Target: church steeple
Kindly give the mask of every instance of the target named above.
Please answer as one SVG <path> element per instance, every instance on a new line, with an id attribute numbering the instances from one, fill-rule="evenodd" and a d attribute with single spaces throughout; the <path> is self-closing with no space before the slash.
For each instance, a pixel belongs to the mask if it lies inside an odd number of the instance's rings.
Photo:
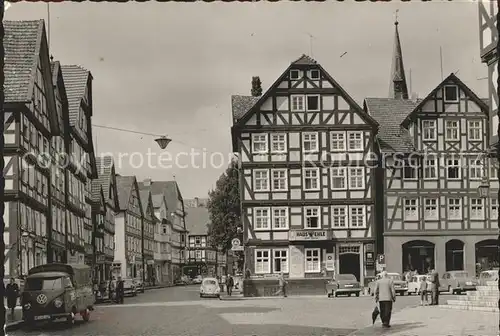
<path id="1" fill-rule="evenodd" d="M 403 62 L 402 51 L 398 28 L 398 22 L 396 16 L 395 27 L 395 37 L 392 62 L 389 97 L 396 99 L 408 99 L 409 97 L 407 84 L 405 74 Z"/>

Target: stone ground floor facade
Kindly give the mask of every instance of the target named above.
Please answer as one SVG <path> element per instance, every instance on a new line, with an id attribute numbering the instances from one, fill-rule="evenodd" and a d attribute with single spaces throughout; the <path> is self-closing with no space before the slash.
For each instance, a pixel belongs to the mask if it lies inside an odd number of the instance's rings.
<path id="1" fill-rule="evenodd" d="M 270 277 L 275 276 L 282 272 L 290 279 L 311 279 L 329 277 L 338 274 L 354 274 L 362 285 L 375 275 L 375 240 L 347 240 L 343 242 L 332 240 L 323 241 L 310 241 L 276 242 L 269 242 L 259 245 L 247 246 L 245 252 L 246 268 L 250 270 L 252 277 Z"/>
<path id="2" fill-rule="evenodd" d="M 400 273 L 409 270 L 416 270 L 421 274 L 429 269 L 434 267 L 441 274 L 447 271 L 456 270 L 464 270 L 473 275 L 480 271 L 500 266 L 498 262 L 497 235 L 492 233 L 490 234 L 480 235 L 464 234 L 451 236 L 431 235 L 406 235 L 402 236 L 390 235 L 384 235 L 384 252 L 387 271 Z"/>

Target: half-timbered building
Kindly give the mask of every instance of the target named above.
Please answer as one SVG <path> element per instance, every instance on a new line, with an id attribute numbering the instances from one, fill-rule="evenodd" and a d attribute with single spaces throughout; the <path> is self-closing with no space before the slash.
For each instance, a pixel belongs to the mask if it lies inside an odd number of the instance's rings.
<path id="1" fill-rule="evenodd" d="M 183 198 L 178 185 L 176 181 L 152 181 L 151 179 L 147 179 L 138 184 L 141 191 L 149 189 L 154 197 L 156 195 L 164 195 L 168 209 L 167 214 L 167 222 L 172 224 L 170 227 L 171 231 L 170 241 L 171 255 L 171 276 L 174 281 L 179 279 L 182 274 L 182 269 L 185 263 L 186 244 L 187 240 L 186 237 L 187 233 L 185 221 L 185 214 Z"/>
<path id="2" fill-rule="evenodd" d="M 64 262 L 66 258 L 66 187 L 67 171 L 65 163 L 68 158 L 65 145 L 69 130 L 69 114 L 67 97 L 61 70 L 60 61 L 51 62 L 52 74 L 52 80 L 56 104 L 57 116 L 60 131 L 60 135 L 52 137 L 50 144 L 50 158 L 51 162 L 50 171 L 51 175 L 50 192 L 50 199 L 49 199 L 51 211 L 49 219 L 52 228 L 48 232 L 48 247 L 47 262 Z"/>
<path id="3" fill-rule="evenodd" d="M 285 273 L 291 279 L 316 278 L 326 273 L 352 273 L 362 282 L 366 276 L 374 274 L 374 199 L 373 148 L 377 122 L 364 111 L 332 77 L 323 67 L 310 57 L 303 55 L 289 66 L 261 97 L 232 96 L 233 122 L 232 130 L 233 151 L 239 153 L 240 167 L 240 186 L 246 266 L 254 275 Z"/>
<path id="4" fill-rule="evenodd" d="M 123 277 L 142 278 L 144 274 L 143 272 L 142 237 L 143 211 L 137 182 L 135 176 L 124 176 L 116 175 L 116 180 L 119 208 L 115 218 L 115 244 L 116 248 L 114 258 L 114 266 L 117 274 Z"/>
<path id="5" fill-rule="evenodd" d="M 155 228 L 154 239 L 155 247 L 154 251 L 155 269 L 155 276 L 157 284 L 171 285 L 173 284 L 172 273 L 172 263 L 171 240 L 172 224 L 168 219 L 168 209 L 165 197 L 162 193 L 156 195 L 152 195 L 153 204 L 156 218 L 160 219 L 160 223 Z"/>
<path id="6" fill-rule="evenodd" d="M 159 220 L 155 215 L 151 192 L 148 190 L 141 190 L 140 193 L 140 199 L 142 204 L 143 212 L 143 217 L 142 232 L 141 232 L 143 244 L 143 250 L 142 252 L 143 256 L 144 264 L 146 268 L 145 273 L 145 277 L 144 281 L 150 282 L 155 273 L 154 250 L 154 230 Z"/>
<path id="7" fill-rule="evenodd" d="M 421 274 L 434 267 L 441 273 L 451 270 L 465 270 L 475 275 L 476 262 L 480 262 L 492 253 L 489 246 L 497 231 L 495 223 L 498 217 L 498 182 L 491 177 L 491 163 L 488 154 L 490 148 L 488 105 L 466 86 L 455 74 L 451 74 L 422 99 L 409 99 L 405 78 L 397 22 L 396 25 L 396 43 L 392 76 L 392 98 L 366 98 L 365 110 L 379 122 L 378 147 L 380 151 L 380 164 L 377 189 L 378 213 L 378 223 L 383 235 L 383 245 L 387 270 L 394 272 L 416 270 Z M 482 198 L 477 188 L 483 183 L 490 183 L 490 197 Z"/>
<path id="8" fill-rule="evenodd" d="M 92 75 L 88 70 L 76 65 L 61 65 L 68 100 L 69 112 L 69 124 L 70 128 L 66 143 L 66 150 L 70 157 L 67 176 L 67 243 L 67 261 L 74 263 L 85 263 L 92 266 L 93 260 L 92 236 L 93 232 L 92 221 L 92 215 L 91 180 L 97 178 L 97 171 L 93 146 L 91 125 L 92 115 Z"/>
<path id="9" fill-rule="evenodd" d="M 4 219 L 5 223 L 4 240 L 6 246 L 5 257 L 5 275 L 26 275 L 29 268 L 45 263 L 47 259 L 47 232 L 51 229 L 49 196 L 50 168 L 50 145 L 52 137 L 60 134 L 45 27 L 42 19 L 37 21 L 4 21 L 5 33 L 5 122 L 4 126 L 5 138 L 4 156 L 5 162 L 4 172 L 5 186 L 4 202 L 5 208 Z"/>
<path id="10" fill-rule="evenodd" d="M 96 157 L 96 162 L 98 178 L 92 181 L 92 198 L 93 202 L 92 217 L 94 232 L 94 248 L 96 271 L 96 278 L 100 281 L 110 280 L 113 275 L 113 271 L 112 264 L 114 260 L 114 252 L 115 248 L 114 244 L 115 236 L 115 213 L 119 208 L 116 185 L 115 168 L 113 158 L 108 155 L 103 157 Z"/>

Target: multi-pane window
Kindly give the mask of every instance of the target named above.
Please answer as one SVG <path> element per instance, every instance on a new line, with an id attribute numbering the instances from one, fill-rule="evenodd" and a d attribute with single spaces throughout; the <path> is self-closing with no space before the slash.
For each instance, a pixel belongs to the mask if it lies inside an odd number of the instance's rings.
<path id="1" fill-rule="evenodd" d="M 470 201 L 470 218 L 473 219 L 480 220 L 484 219 L 484 208 L 483 199 L 479 198 L 471 198 Z"/>
<path id="2" fill-rule="evenodd" d="M 418 169 L 417 160 L 413 159 L 411 159 L 404 162 L 404 164 L 403 173 L 404 179 L 416 179 L 418 176 Z"/>
<path id="3" fill-rule="evenodd" d="M 481 160 L 478 160 L 474 158 L 475 159 L 470 159 L 469 164 L 469 178 L 472 180 L 477 180 L 482 178 L 483 174 L 483 165 Z"/>
<path id="4" fill-rule="evenodd" d="M 490 161 L 490 179 L 498 179 L 498 164 L 495 158 L 495 161 Z"/>
<path id="5" fill-rule="evenodd" d="M 255 273 L 260 274 L 266 273 L 270 273 L 270 250 L 255 250 Z"/>
<path id="6" fill-rule="evenodd" d="M 278 273 L 282 272 L 284 273 L 288 273 L 289 269 L 288 268 L 288 250 L 284 249 L 274 249 L 273 252 L 273 271 L 274 273 Z"/>
<path id="7" fill-rule="evenodd" d="M 490 219 L 494 219 L 494 220 L 498 219 L 498 213 L 499 205 L 498 198 L 490 198 Z"/>
<path id="8" fill-rule="evenodd" d="M 270 213 L 269 208 L 254 208 L 254 229 L 257 230 L 268 230 L 270 227 Z"/>
<path id="9" fill-rule="evenodd" d="M 348 132 L 348 149 L 351 150 L 359 151 L 364 149 L 363 142 L 363 132 Z"/>
<path id="10" fill-rule="evenodd" d="M 347 173 L 346 168 L 342 167 L 334 167 L 332 168 L 331 169 L 331 188 L 334 190 L 339 190 L 346 189 Z"/>
<path id="11" fill-rule="evenodd" d="M 312 70 L 311 69 L 309 78 L 313 80 L 317 80 L 320 79 L 320 71 L 318 70 Z"/>
<path id="12" fill-rule="evenodd" d="M 322 251 L 318 248 L 315 248 L 311 249 L 305 249 L 305 272 L 307 273 L 320 272 L 320 251 Z"/>
<path id="13" fill-rule="evenodd" d="M 287 174 L 288 170 L 286 169 L 273 169 L 271 170 L 272 180 L 272 190 L 275 191 L 286 191 L 288 188 Z"/>
<path id="14" fill-rule="evenodd" d="M 332 132 L 330 133 L 331 139 L 331 151 L 334 152 L 342 152 L 346 150 L 346 142 L 345 133 L 343 132 Z"/>
<path id="15" fill-rule="evenodd" d="M 300 72 L 301 71 L 293 69 L 295 70 L 290 70 L 290 79 L 293 80 L 298 80 L 300 77 Z"/>
<path id="16" fill-rule="evenodd" d="M 319 188 L 319 168 L 304 168 L 303 172 L 304 174 L 304 190 L 318 190 Z"/>
<path id="17" fill-rule="evenodd" d="M 423 120 L 422 123 L 422 136 L 424 141 L 432 141 L 437 139 L 437 134 L 436 121 L 434 120 Z"/>
<path id="18" fill-rule="evenodd" d="M 272 218 L 273 226 L 272 224 L 273 229 L 287 229 L 288 227 L 288 208 L 286 207 L 274 207 L 276 208 L 272 208 Z"/>
<path id="19" fill-rule="evenodd" d="M 296 112 L 305 110 L 304 98 L 306 98 L 302 95 L 292 95 L 291 98 L 291 111 Z"/>
<path id="20" fill-rule="evenodd" d="M 418 199 L 416 198 L 408 198 L 404 200 L 404 219 L 409 220 L 418 220 Z"/>
<path id="21" fill-rule="evenodd" d="M 352 189 L 364 189 L 365 185 L 365 174 L 364 167 L 358 167 L 354 168 L 349 168 L 349 188 Z"/>
<path id="22" fill-rule="evenodd" d="M 253 170 L 254 176 L 254 191 L 269 191 L 269 172 L 268 170 L 256 169 L 257 170 Z"/>
<path id="23" fill-rule="evenodd" d="M 346 228 L 348 224 L 347 207 L 345 206 L 333 206 L 332 209 L 332 227 L 335 228 Z"/>
<path id="24" fill-rule="evenodd" d="M 433 179 L 437 178 L 437 159 L 435 158 L 426 158 L 424 162 L 424 178 L 427 179 Z"/>
<path id="25" fill-rule="evenodd" d="M 458 159 L 448 159 L 447 162 L 447 178 L 450 179 L 460 179 L 461 177 L 461 173 L 460 160 Z"/>
<path id="26" fill-rule="evenodd" d="M 365 207 L 363 206 L 350 206 L 349 209 L 349 226 L 352 228 L 364 228 L 365 226 Z"/>
<path id="27" fill-rule="evenodd" d="M 252 152 L 255 153 L 267 153 L 268 149 L 268 135 L 266 134 L 252 134 Z"/>
<path id="28" fill-rule="evenodd" d="M 306 206 L 304 215 L 305 217 L 305 228 L 308 229 L 316 229 L 320 228 L 320 208 L 318 207 L 307 207 Z"/>
<path id="29" fill-rule="evenodd" d="M 313 152 L 318 151 L 318 134 L 316 133 L 303 133 L 302 136 L 303 148 L 303 152 Z"/>
<path id="30" fill-rule="evenodd" d="M 448 140 L 458 141 L 459 139 L 459 121 L 457 120 L 447 120 L 445 124 L 445 139 Z"/>
<path id="31" fill-rule="evenodd" d="M 483 132 L 482 131 L 482 124 L 481 120 L 469 120 L 468 123 L 468 139 L 474 141 L 481 141 L 482 139 Z"/>
<path id="32" fill-rule="evenodd" d="M 424 213 L 424 218 L 428 220 L 438 220 L 439 218 L 438 204 L 438 200 L 435 198 L 426 198 L 424 202 L 425 202 Z"/>
<path id="33" fill-rule="evenodd" d="M 271 134 L 271 151 L 274 153 L 281 153 L 286 152 L 287 149 L 286 134 L 280 133 L 278 134 Z"/>

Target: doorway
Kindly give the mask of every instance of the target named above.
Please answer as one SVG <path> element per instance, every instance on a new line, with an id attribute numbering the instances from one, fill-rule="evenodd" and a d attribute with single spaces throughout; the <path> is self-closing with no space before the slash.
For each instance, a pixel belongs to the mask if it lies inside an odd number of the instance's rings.
<path id="1" fill-rule="evenodd" d="M 434 259 L 435 249 L 434 244 L 428 241 L 420 240 L 414 240 L 406 243 L 402 245 L 402 261 L 403 269 L 401 270 L 403 273 L 409 271 L 418 271 L 419 274 L 424 274 L 428 273 L 430 269 L 434 268 Z"/>
<path id="2" fill-rule="evenodd" d="M 464 270 L 464 244 L 461 240 L 453 239 L 446 243 L 445 249 L 446 251 L 446 271 Z"/>
<path id="3" fill-rule="evenodd" d="M 360 280 L 360 257 L 359 253 L 344 253 L 339 255 L 339 274 L 353 274 L 359 282 Z"/>

